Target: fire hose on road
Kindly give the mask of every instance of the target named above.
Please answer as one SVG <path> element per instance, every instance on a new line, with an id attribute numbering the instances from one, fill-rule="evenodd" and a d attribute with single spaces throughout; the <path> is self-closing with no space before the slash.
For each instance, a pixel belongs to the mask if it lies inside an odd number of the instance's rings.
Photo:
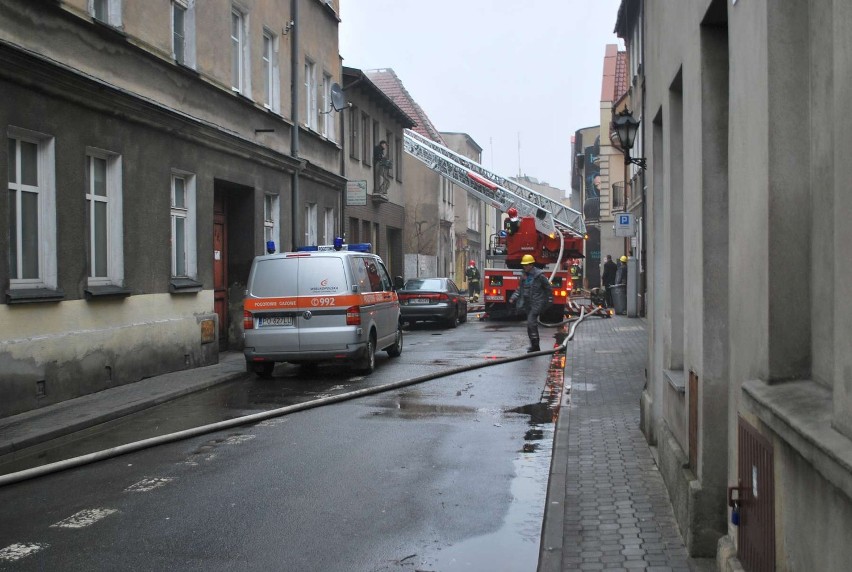
<path id="1" fill-rule="evenodd" d="M 464 372 L 566 351 L 568 342 L 573 339 L 576 329 L 585 318 L 596 313 L 602 309 L 595 309 L 587 314 L 583 308 L 579 317 L 568 319 L 556 325 L 571 323 L 568 333 L 560 344 L 550 349 L 451 368 L 443 371 L 318 399 L 308 402 L 287 406 L 214 423 L 126 444 L 68 459 L 0 476 L 0 487 L 104 460 L 148 448 L 257 422 L 301 411 L 389 391 Z"/>

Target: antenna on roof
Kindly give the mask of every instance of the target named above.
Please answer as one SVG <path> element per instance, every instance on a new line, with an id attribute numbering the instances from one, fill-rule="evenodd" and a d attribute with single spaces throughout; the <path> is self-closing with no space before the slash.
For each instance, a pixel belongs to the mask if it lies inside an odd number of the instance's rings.
<path id="1" fill-rule="evenodd" d="M 520 133 L 519 131 L 517 135 L 518 149 L 518 178 L 520 178 L 522 173 L 521 168 L 521 152 L 520 154 L 521 146 Z"/>

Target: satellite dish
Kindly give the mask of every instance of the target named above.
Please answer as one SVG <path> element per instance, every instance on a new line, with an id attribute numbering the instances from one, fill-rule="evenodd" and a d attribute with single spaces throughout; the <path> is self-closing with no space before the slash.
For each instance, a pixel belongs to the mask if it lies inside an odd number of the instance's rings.
<path id="1" fill-rule="evenodd" d="M 347 102 L 345 101 L 345 97 L 341 88 L 339 84 L 333 83 L 330 89 L 331 100 L 332 106 L 334 110 L 339 112 L 347 108 L 348 106 Z"/>

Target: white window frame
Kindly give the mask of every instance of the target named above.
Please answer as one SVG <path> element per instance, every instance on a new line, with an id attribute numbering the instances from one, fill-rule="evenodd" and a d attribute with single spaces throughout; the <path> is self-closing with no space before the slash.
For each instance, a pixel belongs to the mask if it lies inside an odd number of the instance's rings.
<path id="1" fill-rule="evenodd" d="M 38 254 L 39 260 L 38 277 L 29 279 L 17 278 L 10 278 L 9 289 L 44 288 L 56 289 L 58 285 L 57 263 L 56 198 L 55 139 L 48 135 L 10 126 L 7 131 L 7 138 L 17 140 L 15 157 L 10 157 L 9 161 L 16 161 L 16 178 L 20 177 L 20 141 L 26 141 L 37 145 L 38 180 L 36 186 L 23 185 L 18 181 L 8 182 L 7 193 L 13 191 L 18 193 L 17 208 L 15 212 L 17 235 L 16 243 L 19 250 L 17 257 L 19 267 L 22 263 L 22 245 L 20 211 L 20 194 L 23 190 L 38 193 Z M 19 269 L 15 273 L 21 274 Z"/>
<path id="2" fill-rule="evenodd" d="M 122 26 L 122 0 L 88 0 L 87 5 L 88 3 L 87 9 L 92 18 L 96 20 L 117 28 Z M 96 4 L 103 4 L 106 9 L 106 19 L 96 17 Z"/>
<path id="3" fill-rule="evenodd" d="M 335 216 L 334 209 L 327 206 L 324 210 L 324 217 L 323 234 L 324 232 L 323 244 L 332 244 L 335 237 Z"/>
<path id="4" fill-rule="evenodd" d="M 277 251 L 280 251 L 280 202 L 279 195 L 268 193 L 264 197 L 264 239 L 266 243 L 270 240 L 274 241 Z"/>
<path id="5" fill-rule="evenodd" d="M 101 285 L 110 285 L 123 286 L 123 218 L 122 159 L 120 155 L 105 150 L 87 147 L 86 152 L 87 178 L 86 198 L 89 208 L 88 228 L 89 232 L 89 255 L 88 284 L 92 286 Z M 95 202 L 106 203 L 107 229 L 106 246 L 107 271 L 106 276 L 94 276 L 95 244 L 94 230 Z M 106 160 L 106 196 L 98 196 L 93 193 L 93 158 Z"/>
<path id="6" fill-rule="evenodd" d="M 196 12 L 195 8 L 196 4 L 196 0 L 172 0 L 171 37 L 172 35 L 172 57 L 178 63 L 187 67 L 194 69 L 196 68 L 196 36 L 195 32 Z M 178 59 L 175 41 L 174 15 L 175 7 L 181 7 L 184 11 L 183 50 L 183 61 Z"/>
<path id="7" fill-rule="evenodd" d="M 317 120 L 318 115 L 317 92 L 316 63 L 306 57 L 304 66 L 305 104 L 305 110 L 306 114 L 304 124 L 309 128 L 315 131 L 318 129 Z"/>
<path id="8" fill-rule="evenodd" d="M 249 30 L 249 17 L 246 9 L 237 4 L 232 4 L 231 17 L 231 54 L 232 74 L 231 78 L 232 90 L 246 97 L 250 97 L 251 91 L 250 61 Z M 237 73 L 238 77 L 234 78 L 233 71 L 234 56 L 238 59 Z M 237 17 L 237 31 L 240 36 L 234 36 L 234 17 Z"/>
<path id="9" fill-rule="evenodd" d="M 323 72 L 322 76 L 321 95 L 321 108 L 318 109 L 318 119 L 321 130 L 321 134 L 330 140 L 334 141 L 334 114 L 332 114 L 331 90 L 332 78 L 330 74 Z"/>
<path id="10" fill-rule="evenodd" d="M 197 232 L 196 227 L 197 223 L 196 200 L 196 178 L 194 174 L 189 172 L 173 169 L 170 176 L 171 234 L 171 274 L 173 278 L 183 277 L 197 279 Z M 176 224 L 176 218 L 183 218 L 185 222 L 184 242 L 183 246 L 185 253 L 185 274 L 178 275 L 176 267 L 177 263 Z M 175 205 L 175 180 L 179 178 L 184 180 L 184 188 L 186 195 L 185 206 L 181 208 Z"/>
<path id="11" fill-rule="evenodd" d="M 263 35 L 262 60 L 262 64 L 264 79 L 264 106 L 276 113 L 280 113 L 280 87 L 279 54 L 279 36 L 268 29 L 264 28 Z"/>
<path id="12" fill-rule="evenodd" d="M 307 203 L 305 206 L 305 245 L 318 245 L 318 234 L 317 223 L 318 209 L 316 203 Z"/>
<path id="13" fill-rule="evenodd" d="M 467 204 L 468 210 L 468 229 L 478 232 L 480 230 L 481 208 L 481 202 L 470 197 Z"/>

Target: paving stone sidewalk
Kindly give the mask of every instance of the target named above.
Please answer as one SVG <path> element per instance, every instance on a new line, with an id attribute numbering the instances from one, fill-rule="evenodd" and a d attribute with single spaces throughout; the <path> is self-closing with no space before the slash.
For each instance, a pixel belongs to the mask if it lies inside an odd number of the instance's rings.
<path id="1" fill-rule="evenodd" d="M 613 571 L 682 572 L 713 569 L 711 561 L 689 559 L 675 520 L 668 494 L 649 447 L 639 428 L 639 400 L 645 381 L 644 374 L 647 352 L 647 333 L 645 319 L 616 316 L 609 319 L 590 317 L 580 325 L 573 341 L 569 342 L 565 370 L 566 395 L 557 427 L 544 527 L 539 571 Z"/>

